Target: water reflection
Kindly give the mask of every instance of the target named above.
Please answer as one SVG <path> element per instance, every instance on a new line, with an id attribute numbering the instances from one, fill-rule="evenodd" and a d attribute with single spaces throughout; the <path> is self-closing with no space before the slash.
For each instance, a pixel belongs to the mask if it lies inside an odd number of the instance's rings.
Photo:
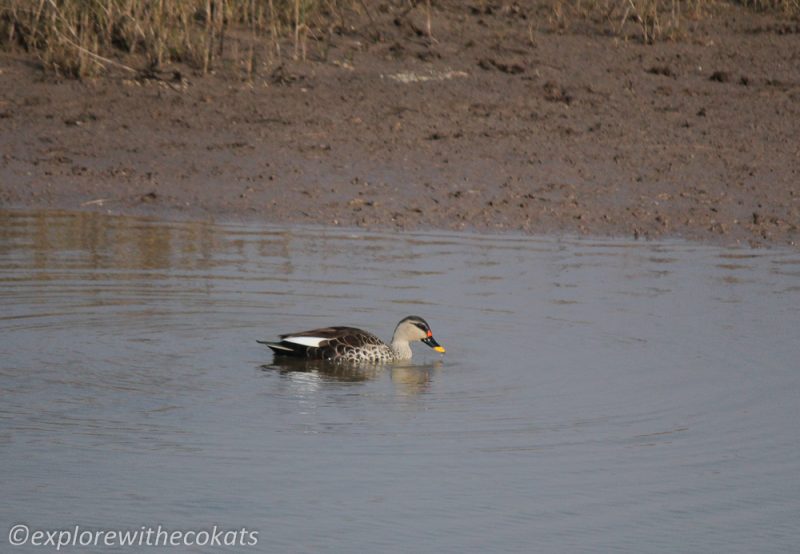
<path id="1" fill-rule="evenodd" d="M 412 395 L 421 394 L 429 391 L 432 385 L 432 381 L 444 364 L 441 360 L 437 360 L 431 363 L 419 365 L 394 366 L 391 370 L 391 379 L 400 393 L 407 395 Z"/>
<path id="2" fill-rule="evenodd" d="M 190 222 L 179 225 L 164 225 L 143 219 L 114 217 L 96 213 L 48 212 L 3 212 L 2 217 L 5 221 L 0 227 L 0 252 L 5 254 L 23 248 L 33 256 L 33 267 L 37 269 L 51 268 L 55 255 L 60 259 L 75 254 L 84 267 L 146 270 L 180 267 L 202 267 L 211 257 L 211 253 L 216 250 L 214 227 L 204 223 Z"/>
<path id="3" fill-rule="evenodd" d="M 359 382 L 373 379 L 386 368 L 379 365 L 372 366 L 368 365 L 353 365 L 342 363 L 336 363 L 324 360 L 310 360 L 299 358 L 275 357 L 272 363 L 259 366 L 262 370 L 271 371 L 277 371 L 281 374 L 290 376 L 295 373 L 303 373 L 318 376 L 320 380 L 327 380 L 343 382 Z"/>
<path id="4" fill-rule="evenodd" d="M 322 360 L 310 360 L 278 356 L 271 363 L 258 366 L 265 371 L 275 371 L 288 378 L 296 377 L 296 374 L 303 374 L 302 378 L 306 383 L 310 379 L 317 379 L 321 382 L 330 381 L 349 383 L 362 382 L 388 375 L 399 394 L 411 395 L 424 393 L 429 390 L 433 377 L 443 366 L 443 362 L 439 360 L 419 363 L 403 362 L 388 364 L 352 364 Z"/>

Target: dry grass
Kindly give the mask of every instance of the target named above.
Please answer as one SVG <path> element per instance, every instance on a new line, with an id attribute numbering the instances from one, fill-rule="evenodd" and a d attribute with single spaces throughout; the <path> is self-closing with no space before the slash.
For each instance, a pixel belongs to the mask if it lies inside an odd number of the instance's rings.
<path id="1" fill-rule="evenodd" d="M 212 71 L 224 60 L 237 64 L 248 76 L 252 76 L 260 65 L 272 63 L 283 58 L 306 59 L 310 40 L 319 45 L 318 51 L 325 51 L 325 39 L 335 26 L 343 27 L 346 13 L 364 13 L 372 20 L 370 11 L 377 3 L 370 0 L 0 0 L 0 46 L 22 48 L 37 55 L 45 68 L 61 74 L 78 77 L 95 74 L 113 66 L 133 72 L 155 72 L 169 62 L 182 62 L 204 72 Z M 617 35 L 637 38 L 647 43 L 682 36 L 689 21 L 699 19 L 726 1 L 737 1 L 756 10 L 776 12 L 792 19 L 800 19 L 800 0 L 537 0 L 541 6 L 549 5 L 553 23 L 563 28 L 585 20 L 601 22 Z M 437 2 L 430 0 L 392 0 L 395 5 L 422 6 L 427 12 L 427 32 L 430 39 L 436 41 L 431 31 L 431 18 L 443 17 L 458 4 L 449 3 L 450 8 L 437 13 Z"/>
<path id="2" fill-rule="evenodd" d="M 726 2 L 722 0 L 553 0 L 552 6 L 553 20 L 556 25 L 563 28 L 582 20 L 604 21 L 611 26 L 613 32 L 618 36 L 635 37 L 646 43 L 681 37 L 686 32 L 687 22 L 699 20 L 726 3 L 738 3 L 758 11 L 771 12 L 789 19 L 800 19 L 800 0 L 734 0 Z"/>
<path id="3" fill-rule="evenodd" d="M 305 58 L 307 39 L 322 22 L 332 20 L 349 2 L 342 0 L 0 0 L 0 45 L 21 47 L 37 54 L 45 67 L 62 74 L 79 77 L 93 74 L 112 66 L 134 70 L 128 63 L 139 66 L 135 71 L 159 69 L 165 62 L 184 62 L 205 72 L 211 71 L 226 53 L 250 72 L 255 70 L 257 56 L 280 58 L 282 39 L 293 36 L 291 57 Z"/>
<path id="4" fill-rule="evenodd" d="M 800 17 L 800 0 L 741 0 L 742 4 L 761 11 L 769 11 L 781 13 L 787 17 L 796 19 Z"/>

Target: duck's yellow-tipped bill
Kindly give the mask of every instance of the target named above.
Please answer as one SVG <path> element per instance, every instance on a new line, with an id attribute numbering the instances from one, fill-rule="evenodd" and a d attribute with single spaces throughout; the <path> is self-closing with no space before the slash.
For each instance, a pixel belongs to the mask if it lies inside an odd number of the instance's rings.
<path id="1" fill-rule="evenodd" d="M 445 353 L 445 348 L 439 345 L 437 341 L 433 337 L 429 330 L 427 338 L 422 339 L 423 344 L 424 343 L 436 351 L 441 353 Z"/>

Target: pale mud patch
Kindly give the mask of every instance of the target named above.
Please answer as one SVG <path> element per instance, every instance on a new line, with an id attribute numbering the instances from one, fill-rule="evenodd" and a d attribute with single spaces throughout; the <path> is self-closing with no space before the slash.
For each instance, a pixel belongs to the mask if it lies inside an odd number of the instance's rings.
<path id="1" fill-rule="evenodd" d="M 457 70 L 448 70 L 443 71 L 429 70 L 430 71 L 416 72 L 412 71 L 404 72 L 382 76 L 403 84 L 407 84 L 432 81 L 444 81 L 459 78 L 465 78 L 469 76 L 468 72 Z"/>

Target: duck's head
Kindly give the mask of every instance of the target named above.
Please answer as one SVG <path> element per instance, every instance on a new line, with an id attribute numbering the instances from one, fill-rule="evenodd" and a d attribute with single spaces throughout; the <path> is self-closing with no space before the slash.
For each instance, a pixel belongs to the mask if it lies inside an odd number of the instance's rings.
<path id="1" fill-rule="evenodd" d="M 443 353 L 446 351 L 433 337 L 430 327 L 426 321 L 418 316 L 408 316 L 399 322 L 394 334 L 394 340 L 402 340 L 410 342 L 415 341 L 420 341 L 437 351 Z"/>

